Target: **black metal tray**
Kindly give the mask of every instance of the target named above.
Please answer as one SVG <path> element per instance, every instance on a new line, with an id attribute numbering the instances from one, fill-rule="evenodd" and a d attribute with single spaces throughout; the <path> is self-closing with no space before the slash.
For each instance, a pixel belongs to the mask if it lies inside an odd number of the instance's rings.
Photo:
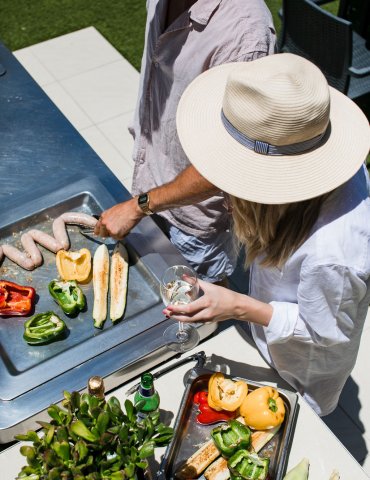
<path id="1" fill-rule="evenodd" d="M 171 443 L 167 448 L 162 461 L 160 470 L 157 475 L 158 480 L 167 480 L 176 479 L 175 473 L 180 467 L 202 444 L 210 439 L 210 432 L 217 425 L 201 425 L 196 422 L 197 408 L 193 401 L 194 394 L 199 391 L 208 389 L 208 382 L 211 375 L 215 372 L 202 368 L 195 367 L 188 380 L 179 411 L 174 424 L 175 435 Z M 298 399 L 296 394 L 287 390 L 277 388 L 284 402 L 286 411 L 285 419 L 279 431 L 267 445 L 258 454 L 262 456 L 268 456 L 270 459 L 269 476 L 271 480 L 282 480 L 285 471 L 289 449 L 291 445 L 298 406 Z M 225 375 L 226 378 L 247 381 L 250 391 L 265 385 L 240 377 L 234 377 L 230 375 Z M 205 476 L 201 475 L 198 480 L 204 480 Z"/>

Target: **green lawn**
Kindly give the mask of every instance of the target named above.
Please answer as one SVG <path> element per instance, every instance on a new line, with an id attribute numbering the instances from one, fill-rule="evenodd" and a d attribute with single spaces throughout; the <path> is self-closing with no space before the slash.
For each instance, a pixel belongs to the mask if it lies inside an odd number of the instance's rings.
<path id="1" fill-rule="evenodd" d="M 71 32 L 90 26 L 94 26 L 136 69 L 140 70 L 141 57 L 143 48 L 146 11 L 146 0 L 140 0 L 4 0 L 0 0 L 0 40 L 12 51 L 22 48 Z M 281 7 L 282 0 L 265 0 L 272 13 L 277 31 L 280 31 L 281 23 L 277 12 Z M 334 14 L 337 12 L 339 0 L 335 0 L 325 7 Z M 368 95 L 360 106 L 370 116 Z"/>
<path id="2" fill-rule="evenodd" d="M 22 48 L 74 31 L 93 25 L 116 49 L 138 69 L 140 68 L 140 63 L 143 46 L 146 11 L 146 4 L 145 0 L 0 0 L 0 40 L 12 51 Z"/>

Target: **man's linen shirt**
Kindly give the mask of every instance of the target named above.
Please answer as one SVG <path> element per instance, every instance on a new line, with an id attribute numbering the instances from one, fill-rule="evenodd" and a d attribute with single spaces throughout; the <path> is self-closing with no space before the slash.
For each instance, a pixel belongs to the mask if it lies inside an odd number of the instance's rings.
<path id="1" fill-rule="evenodd" d="M 132 132 L 135 139 L 133 157 L 135 162 L 132 191 L 134 195 L 144 192 L 173 180 L 176 176 L 190 164 L 179 142 L 176 127 L 176 112 L 179 100 L 185 89 L 193 79 L 203 72 L 217 65 L 229 62 L 248 61 L 274 53 L 276 40 L 271 14 L 262 0 L 199 0 L 188 10 L 181 15 L 164 31 L 167 8 L 167 0 L 148 0 L 147 5 L 147 19 L 145 49 L 142 62 L 139 95 Z M 161 213 L 170 223 L 186 233 L 199 237 L 208 238 L 229 227 L 229 216 L 223 203 L 223 196 L 219 195 L 193 206 L 188 206 Z"/>

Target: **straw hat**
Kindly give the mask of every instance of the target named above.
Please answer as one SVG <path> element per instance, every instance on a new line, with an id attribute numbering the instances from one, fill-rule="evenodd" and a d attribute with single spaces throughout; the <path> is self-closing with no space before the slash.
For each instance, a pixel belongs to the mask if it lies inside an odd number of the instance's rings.
<path id="1" fill-rule="evenodd" d="M 295 202 L 315 197 L 334 189 L 348 180 L 358 171 L 365 159 L 370 147 L 370 132 L 369 123 L 361 110 L 348 97 L 328 86 L 325 77 L 315 65 L 300 56 L 286 53 L 269 56 L 250 62 L 229 63 L 211 69 L 198 76 L 187 88 L 181 98 L 177 112 L 177 130 L 183 148 L 190 161 L 203 176 L 222 190 L 237 197 L 260 203 L 275 204 Z"/>

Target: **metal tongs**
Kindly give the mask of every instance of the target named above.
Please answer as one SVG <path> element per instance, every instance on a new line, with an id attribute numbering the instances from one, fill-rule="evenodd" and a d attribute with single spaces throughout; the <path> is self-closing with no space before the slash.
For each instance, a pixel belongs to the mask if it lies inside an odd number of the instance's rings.
<path id="1" fill-rule="evenodd" d="M 194 360 L 194 361 L 198 361 L 197 362 L 194 368 L 199 367 L 203 367 L 206 360 L 206 355 L 204 351 L 200 351 L 187 357 L 182 358 L 178 361 L 173 363 L 154 373 L 153 374 L 153 380 L 157 379 L 163 375 L 179 366 Z M 140 385 L 140 382 L 131 387 L 125 394 L 127 396 L 131 395 L 136 392 Z"/>
<path id="2" fill-rule="evenodd" d="M 98 243 L 113 244 L 117 243 L 117 241 L 110 237 L 103 237 L 99 236 L 94 233 L 94 227 L 79 225 L 79 233 L 90 240 L 91 240 Z M 99 219 L 99 215 L 92 215 L 94 218 Z"/>

